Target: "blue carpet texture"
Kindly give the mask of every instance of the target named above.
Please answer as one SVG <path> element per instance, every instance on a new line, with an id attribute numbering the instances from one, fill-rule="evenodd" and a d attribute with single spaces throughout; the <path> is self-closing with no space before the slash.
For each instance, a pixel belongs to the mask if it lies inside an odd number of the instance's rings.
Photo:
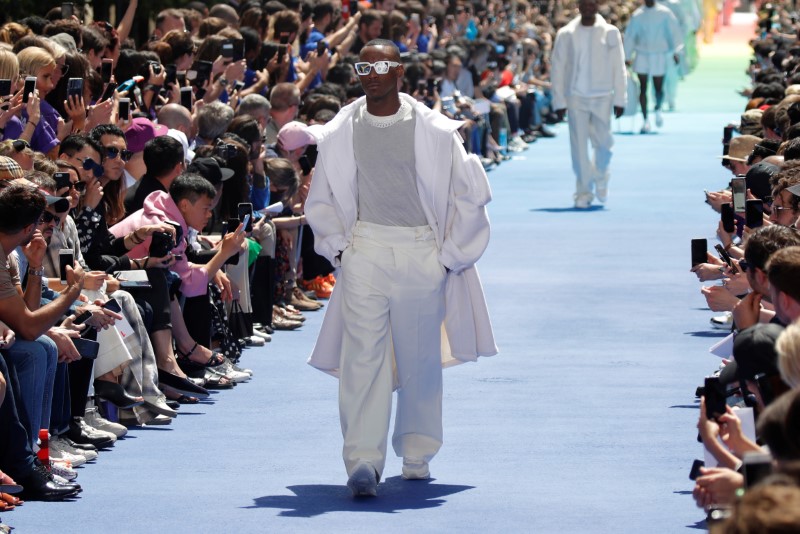
<path id="1" fill-rule="evenodd" d="M 556 127 L 558 138 L 541 141 L 489 173 L 495 198 L 490 207 L 493 240 L 480 266 L 501 355 L 445 371 L 445 445 L 431 466 L 433 480 L 409 482 L 400 479 L 400 460 L 390 456 L 377 499 L 355 502 L 346 490 L 337 407 L 337 381 L 305 364 L 325 311 L 311 313 L 300 331 L 278 333 L 267 347 L 247 350 L 242 363 L 256 372 L 252 382 L 213 396 L 211 402 L 183 407 L 173 426 L 136 429 L 93 464 L 80 468 L 81 498 L 67 503 L 28 503 L 1 518 L 24 533 L 164 532 L 169 534 L 216 532 L 565 532 L 674 532 L 697 526 L 703 516 L 690 497 L 689 465 L 702 451 L 696 442 L 694 389 L 718 362 L 706 350 L 719 337 L 708 328 L 709 313 L 690 268 L 690 238 L 713 238 L 717 217 L 703 202 L 703 189 L 723 188 L 730 178 L 717 159 L 723 125 L 737 119 L 744 102 L 734 91 L 745 84 L 746 54 L 734 59 L 709 56 L 679 89 L 678 112 L 665 115 L 665 127 L 653 135 L 617 135 L 607 207 L 583 211 L 572 210 L 573 181 L 566 125 Z M 710 83 L 717 88 L 712 105 L 701 105 Z M 618 124 L 623 131 L 635 128 L 627 117 Z"/>

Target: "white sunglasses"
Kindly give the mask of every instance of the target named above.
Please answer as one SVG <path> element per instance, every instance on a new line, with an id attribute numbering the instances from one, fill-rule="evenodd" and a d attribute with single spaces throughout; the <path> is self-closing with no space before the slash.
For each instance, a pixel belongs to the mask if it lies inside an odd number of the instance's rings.
<path id="1" fill-rule="evenodd" d="M 396 67 L 400 66 L 400 63 L 392 61 L 377 61 L 373 63 L 365 62 L 358 62 L 354 64 L 355 70 L 359 76 L 365 76 L 369 74 L 374 67 L 376 74 L 382 75 L 388 72 L 390 67 Z"/>

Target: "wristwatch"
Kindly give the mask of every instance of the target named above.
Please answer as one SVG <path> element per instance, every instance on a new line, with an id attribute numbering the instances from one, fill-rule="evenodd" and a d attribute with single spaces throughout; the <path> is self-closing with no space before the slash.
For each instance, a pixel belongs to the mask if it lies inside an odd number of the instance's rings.
<path id="1" fill-rule="evenodd" d="M 225 87 L 228 85 L 228 81 L 226 78 L 222 77 L 221 76 L 218 80 L 219 84 L 223 87 Z"/>
<path id="2" fill-rule="evenodd" d="M 29 276 L 37 276 L 41 277 L 44 276 L 44 268 L 43 266 L 38 268 L 28 267 L 28 268 L 27 272 Z"/>

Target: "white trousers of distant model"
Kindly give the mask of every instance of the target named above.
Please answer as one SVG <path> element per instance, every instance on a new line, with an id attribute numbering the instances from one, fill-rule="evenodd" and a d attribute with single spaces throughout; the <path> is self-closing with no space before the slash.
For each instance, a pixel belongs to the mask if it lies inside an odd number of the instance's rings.
<path id="1" fill-rule="evenodd" d="M 392 444 L 397 456 L 419 458 L 428 461 L 437 453 L 442 443 L 442 399 L 441 326 L 444 316 L 444 283 L 446 271 L 438 260 L 438 252 L 431 227 L 395 227 L 359 222 L 355 226 L 353 243 L 343 252 L 337 289 L 342 290 L 344 327 L 340 368 L 339 407 L 344 442 L 343 457 L 349 476 L 360 462 L 371 464 L 380 476 L 384 469 L 394 386 L 396 373 L 398 395 Z"/>
<path id="2" fill-rule="evenodd" d="M 567 101 L 568 121 L 573 170 L 576 176 L 576 185 L 575 200 L 585 200 L 589 202 L 594 198 L 593 187 L 602 190 L 607 188 L 609 166 L 612 154 L 611 150 L 614 141 L 610 125 L 612 106 L 612 95 L 588 98 L 577 96 L 570 96 Z M 590 157 L 589 142 L 594 149 L 594 159 Z"/>

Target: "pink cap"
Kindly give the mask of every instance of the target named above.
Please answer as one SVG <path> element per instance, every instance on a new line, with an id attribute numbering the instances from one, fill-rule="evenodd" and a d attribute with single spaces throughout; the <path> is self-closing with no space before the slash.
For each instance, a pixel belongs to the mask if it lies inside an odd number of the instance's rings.
<path id="1" fill-rule="evenodd" d="M 142 152 L 146 143 L 153 138 L 167 134 L 168 128 L 165 126 L 155 124 L 147 118 L 139 117 L 133 119 L 130 126 L 125 133 L 128 150 L 134 153 Z"/>
<path id="2" fill-rule="evenodd" d="M 316 139 L 308 130 L 308 125 L 297 121 L 293 121 L 284 125 L 280 130 L 277 137 L 279 144 L 286 150 L 292 150 L 312 144 L 316 144 Z"/>

